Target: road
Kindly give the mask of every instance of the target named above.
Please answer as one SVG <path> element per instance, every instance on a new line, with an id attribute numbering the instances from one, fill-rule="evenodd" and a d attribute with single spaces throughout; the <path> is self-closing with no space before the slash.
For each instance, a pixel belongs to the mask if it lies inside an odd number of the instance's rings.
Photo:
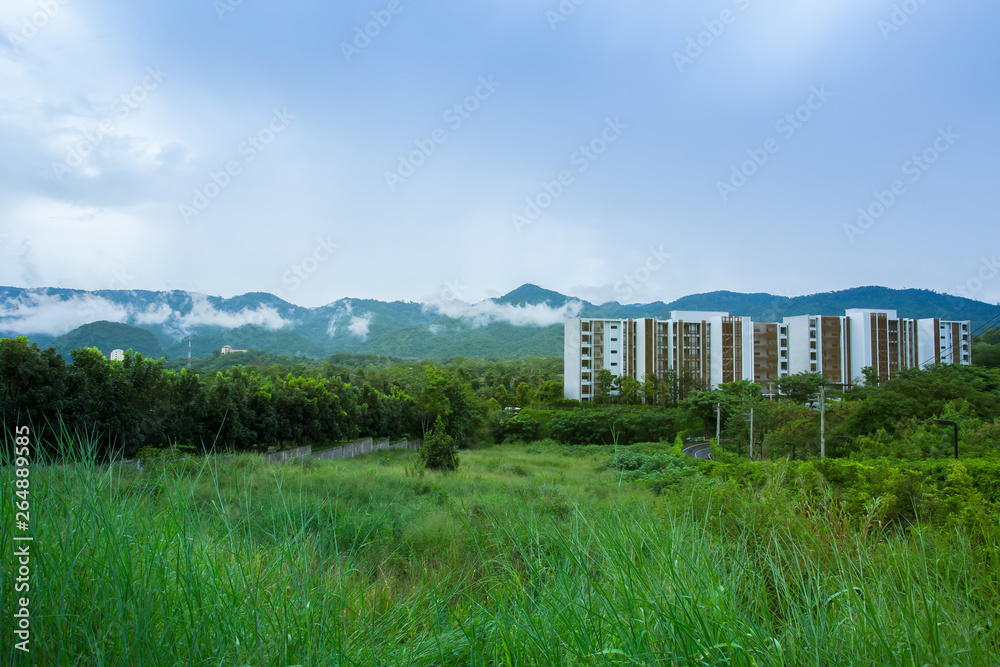
<path id="1" fill-rule="evenodd" d="M 707 441 L 703 441 L 690 444 L 686 446 L 682 450 L 684 454 L 697 458 L 704 459 L 711 459 L 711 444 Z"/>

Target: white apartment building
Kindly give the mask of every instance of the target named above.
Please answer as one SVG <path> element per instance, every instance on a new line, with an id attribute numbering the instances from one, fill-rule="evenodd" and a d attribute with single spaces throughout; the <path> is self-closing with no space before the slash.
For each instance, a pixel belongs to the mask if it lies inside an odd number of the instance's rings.
<path id="1" fill-rule="evenodd" d="M 598 374 L 606 367 L 615 377 L 629 375 L 642 383 L 648 373 L 662 379 L 667 371 L 688 372 L 706 389 L 745 378 L 763 385 L 765 393 L 773 393 L 776 378 L 803 372 L 819 372 L 832 384 L 852 385 L 863 381 L 862 368 L 873 367 L 883 380 L 893 377 L 900 369 L 944 363 L 971 364 L 970 322 L 947 321 L 936 318 L 919 320 L 899 318 L 894 310 L 850 309 L 842 316 L 804 315 L 784 318 L 782 323 L 754 322 L 748 317 L 732 316 L 726 312 L 672 311 L 668 320 L 648 318 L 627 319 L 577 318 L 565 322 L 564 353 L 564 397 L 590 401 L 599 393 Z"/>

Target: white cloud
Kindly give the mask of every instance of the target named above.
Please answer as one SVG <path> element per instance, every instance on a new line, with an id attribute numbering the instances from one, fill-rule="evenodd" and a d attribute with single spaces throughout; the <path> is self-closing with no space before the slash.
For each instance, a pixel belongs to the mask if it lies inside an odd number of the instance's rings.
<path id="1" fill-rule="evenodd" d="M 191 295 L 193 302 L 192 310 L 185 315 L 177 318 L 177 325 L 182 331 L 197 326 L 217 326 L 227 328 L 234 328 L 249 324 L 261 326 L 271 330 L 276 330 L 289 326 L 291 322 L 282 318 L 276 310 L 269 306 L 261 306 L 254 311 L 247 308 L 235 313 L 230 313 L 216 310 L 204 295 Z"/>
<path id="2" fill-rule="evenodd" d="M 24 299 L 9 300 L 5 303 L 0 303 L 0 329 L 20 334 L 44 334 L 58 336 L 87 323 L 103 320 L 118 322 L 124 322 L 129 314 L 126 309 L 103 298 L 91 295 L 77 296 L 65 299 L 55 295 L 28 292 Z"/>
<path id="3" fill-rule="evenodd" d="M 353 315 L 353 306 L 349 300 L 345 299 L 340 302 L 339 307 L 334 313 L 329 322 L 327 330 L 327 335 L 332 338 L 336 333 L 339 321 L 345 327 L 347 332 L 359 338 L 363 341 L 367 339 L 371 322 L 373 318 L 372 314 Z"/>
<path id="4" fill-rule="evenodd" d="M 363 341 L 367 339 L 372 318 L 373 317 L 370 315 L 352 317 L 348 329 L 352 334 L 358 337 Z"/>
<path id="5" fill-rule="evenodd" d="M 275 330 L 290 326 L 291 322 L 282 318 L 274 308 L 267 306 L 230 313 L 217 310 L 204 295 L 191 294 L 193 309 L 185 315 L 180 315 L 165 304 L 142 310 L 117 304 L 96 295 L 73 296 L 66 298 L 41 292 L 27 292 L 25 297 L 0 303 L 0 330 L 20 334 L 37 334 L 60 335 L 91 322 L 104 320 L 139 325 L 163 325 L 179 338 L 199 326 L 213 326 L 233 328 L 251 324 Z"/>
<path id="6" fill-rule="evenodd" d="M 571 301 L 558 308 L 545 304 L 516 306 L 511 304 L 498 304 L 490 300 L 472 304 L 457 300 L 450 300 L 425 305 L 425 309 L 432 309 L 447 317 L 469 321 L 475 327 L 484 326 L 492 322 L 504 322 L 517 326 L 547 326 L 560 323 L 579 314 L 584 304 L 578 301 Z"/>
<path id="7" fill-rule="evenodd" d="M 135 322 L 140 325 L 151 324 L 164 324 L 173 316 L 173 312 L 169 305 L 165 304 L 156 307 L 152 307 L 142 312 L 136 313 L 135 318 Z"/>

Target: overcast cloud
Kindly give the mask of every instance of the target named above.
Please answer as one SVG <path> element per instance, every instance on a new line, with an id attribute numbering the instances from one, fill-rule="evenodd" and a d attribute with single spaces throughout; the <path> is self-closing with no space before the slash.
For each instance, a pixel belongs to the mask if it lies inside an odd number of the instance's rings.
<path id="1" fill-rule="evenodd" d="M 592 301 L 653 302 L 711 290 L 805 294 L 863 285 L 927 288 L 993 302 L 1000 300 L 1000 277 L 984 276 L 1000 249 L 995 212 L 1000 126 L 997 122 L 1000 5 L 986 0 L 717 0 L 676 4 L 634 0 L 438 2 L 406 0 L 352 2 L 191 0 L 126 3 L 103 0 L 4 0 L 0 19 L 0 285 L 87 289 L 182 289 L 226 297 L 259 290 L 311 308 L 347 297 L 421 301 L 452 316 L 545 324 L 573 313 L 573 307 L 540 311 L 475 303 L 529 282 Z M 120 320 L 113 304 L 51 301 L 30 325 L 37 331 L 64 327 L 80 312 Z M 264 310 L 229 317 L 278 329 L 286 324 L 276 312 Z M 223 320 L 206 302 L 175 327 Z M 354 312 L 343 331 L 364 339 L 371 319 Z M 133 314 L 140 322 L 165 323 L 173 316 L 163 310 Z M 466 286 L 460 302 L 439 297 L 454 280 Z M 13 305 L 0 315 L 6 323 L 30 316 Z"/>

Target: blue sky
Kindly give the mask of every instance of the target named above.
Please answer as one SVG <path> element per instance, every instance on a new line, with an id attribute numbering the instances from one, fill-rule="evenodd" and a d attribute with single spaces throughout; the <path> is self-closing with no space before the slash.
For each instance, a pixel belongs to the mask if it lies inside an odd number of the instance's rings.
<path id="1" fill-rule="evenodd" d="M 226 296 L 261 290 L 310 307 L 347 297 L 421 301 L 480 300 L 529 282 L 594 301 L 650 302 L 719 289 L 797 295 L 874 284 L 932 289 L 992 302 L 1000 300 L 995 193 L 1000 151 L 998 112 L 1000 48 L 994 36 L 1000 9 L 995 1 L 731 0 L 664 4 L 626 0 L 463 2 L 414 0 L 347 2 L 185 0 L 127 3 L 98 0 L 5 0 L 0 21 L 0 285 L 94 289 L 182 289 Z"/>

